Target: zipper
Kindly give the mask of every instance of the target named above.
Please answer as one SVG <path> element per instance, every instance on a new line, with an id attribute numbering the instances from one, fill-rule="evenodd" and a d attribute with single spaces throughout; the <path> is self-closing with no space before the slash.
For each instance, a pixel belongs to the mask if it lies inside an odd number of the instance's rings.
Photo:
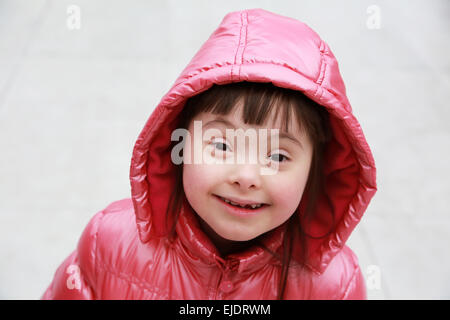
<path id="1" fill-rule="evenodd" d="M 213 300 L 217 300 L 218 292 L 219 292 L 219 288 L 221 281 L 223 277 L 223 273 L 221 272 L 219 275 L 218 281 L 217 281 L 214 289 L 214 293 Z"/>
<path id="2" fill-rule="evenodd" d="M 215 256 L 215 262 L 221 271 L 217 282 L 216 283 L 215 287 L 214 300 L 217 300 L 219 296 L 221 298 L 223 295 L 223 290 L 220 288 L 222 283 L 227 283 L 232 286 L 232 282 L 228 280 L 228 277 L 229 273 L 237 270 L 239 266 L 239 260 L 231 258 L 225 260 L 218 256 Z"/>
<path id="3" fill-rule="evenodd" d="M 219 277 L 217 282 L 216 282 L 214 294 L 214 299 L 212 300 L 217 300 L 217 296 L 219 291 L 220 284 L 222 280 L 225 270 L 224 266 L 226 262 L 225 261 L 225 260 L 220 257 L 215 255 L 214 258 L 214 260 L 217 266 L 219 267 L 220 271 Z"/>

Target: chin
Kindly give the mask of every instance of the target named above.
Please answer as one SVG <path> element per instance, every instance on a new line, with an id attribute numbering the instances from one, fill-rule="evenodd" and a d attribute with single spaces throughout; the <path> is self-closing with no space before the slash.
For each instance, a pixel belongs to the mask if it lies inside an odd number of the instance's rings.
<path id="1" fill-rule="evenodd" d="M 242 242 L 251 240 L 259 236 L 261 234 L 255 233 L 254 234 L 244 233 L 236 232 L 236 230 L 227 230 L 224 232 L 217 233 L 223 238 L 232 241 L 242 241 Z"/>

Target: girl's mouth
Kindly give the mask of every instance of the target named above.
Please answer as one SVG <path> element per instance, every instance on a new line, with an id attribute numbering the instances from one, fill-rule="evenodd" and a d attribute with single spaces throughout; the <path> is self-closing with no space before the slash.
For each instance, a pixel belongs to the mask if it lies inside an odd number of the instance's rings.
<path id="1" fill-rule="evenodd" d="M 269 205 L 264 203 L 263 203 L 241 204 L 233 202 L 230 200 L 220 196 L 216 195 L 214 195 L 220 202 L 228 208 L 231 213 L 241 215 L 255 214 L 260 212 L 263 209 Z"/>

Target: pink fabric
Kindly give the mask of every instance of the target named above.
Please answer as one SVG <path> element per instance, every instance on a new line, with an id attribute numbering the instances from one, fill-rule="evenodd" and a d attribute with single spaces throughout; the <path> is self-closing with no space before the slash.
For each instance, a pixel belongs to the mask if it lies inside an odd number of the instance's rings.
<path id="1" fill-rule="evenodd" d="M 195 213 L 185 200 L 176 229 L 178 238 L 171 246 L 167 241 L 164 222 L 169 196 L 174 184 L 174 173 L 170 155 L 170 136 L 175 127 L 176 120 L 187 99 L 217 84 L 245 81 L 270 82 L 277 86 L 300 91 L 329 110 L 334 139 L 327 148 L 325 161 L 326 191 L 321 195 L 319 207 L 308 233 L 315 236 L 325 235 L 331 227 L 332 232 L 326 237 L 309 241 L 310 256 L 307 271 L 300 272 L 299 267 L 293 266 L 288 280 L 285 299 L 366 299 L 366 292 L 364 280 L 356 255 L 344 244 L 359 222 L 376 190 L 376 172 L 374 160 L 361 128 L 352 111 L 339 70 L 337 61 L 326 43 L 303 22 L 259 9 L 228 13 L 219 26 L 193 58 L 150 116 L 135 144 L 130 168 L 131 198 L 114 202 L 93 217 L 80 239 L 78 247 L 59 267 L 51 284 L 43 295 L 43 299 L 276 299 L 280 264 L 268 253 L 257 247 L 222 258 L 215 247 L 200 228 Z M 274 251 L 282 250 L 281 241 L 285 229 L 283 225 L 268 233 L 263 242 Z M 79 266 L 79 273 L 70 272 L 70 266 Z"/>

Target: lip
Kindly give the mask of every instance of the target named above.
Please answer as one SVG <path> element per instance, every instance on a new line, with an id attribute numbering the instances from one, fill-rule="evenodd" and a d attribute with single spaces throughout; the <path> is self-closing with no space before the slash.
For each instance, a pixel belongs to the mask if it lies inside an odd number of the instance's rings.
<path id="1" fill-rule="evenodd" d="M 222 198 L 225 198 L 235 203 L 238 203 L 243 205 L 260 204 L 269 205 L 263 202 L 258 202 L 247 200 L 243 200 L 238 198 L 226 196 L 227 197 L 223 196 Z M 221 196 L 215 195 L 219 197 Z"/>
<path id="2" fill-rule="evenodd" d="M 250 209 L 238 207 L 232 205 L 222 200 L 219 196 L 215 195 L 214 194 L 215 199 L 221 204 L 222 204 L 227 211 L 229 213 L 236 216 L 245 217 L 254 216 L 259 214 L 268 206 L 267 204 L 263 204 L 260 208 Z M 227 197 L 226 199 L 228 199 L 234 202 L 233 199 Z M 249 202 L 246 204 L 250 204 L 255 202 Z M 240 203 L 244 204 L 244 202 L 237 202 Z"/>

